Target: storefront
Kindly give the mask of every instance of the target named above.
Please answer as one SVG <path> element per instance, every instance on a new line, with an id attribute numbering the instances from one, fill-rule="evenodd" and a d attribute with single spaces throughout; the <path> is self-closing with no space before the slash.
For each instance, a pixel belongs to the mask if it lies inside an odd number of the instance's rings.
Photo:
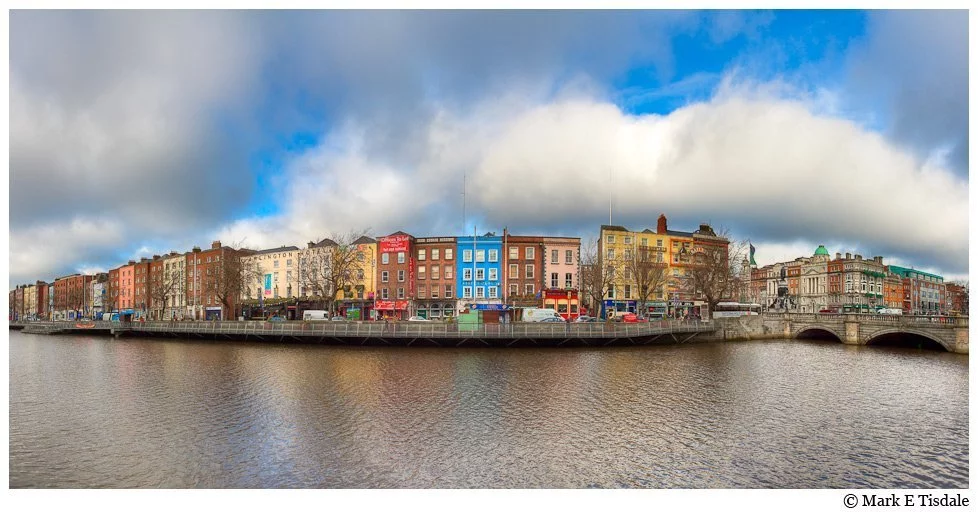
<path id="1" fill-rule="evenodd" d="M 407 320 L 408 316 L 408 300 L 402 300 L 393 301 L 389 300 L 379 300 L 374 303 L 374 309 L 377 313 L 377 318 L 382 320 L 386 319 L 393 320 Z"/>
<path id="2" fill-rule="evenodd" d="M 542 294 L 543 302 L 543 307 L 555 310 L 563 319 L 576 319 L 580 314 L 578 292 L 575 290 L 553 289 L 545 289 Z"/>
<path id="3" fill-rule="evenodd" d="M 366 320 L 371 318 L 371 313 L 374 308 L 374 302 L 358 299 L 353 300 L 343 300 L 338 306 L 338 313 L 349 320 Z"/>
<path id="4" fill-rule="evenodd" d="M 205 307 L 205 320 L 221 320 L 222 318 L 221 314 L 222 308 L 220 307 Z"/>
<path id="5" fill-rule="evenodd" d="M 454 317 L 455 313 L 455 301 L 444 301 L 432 300 L 420 301 L 416 301 L 416 315 L 431 320 L 443 320 Z"/>
<path id="6" fill-rule="evenodd" d="M 615 313 L 627 312 L 634 313 L 636 312 L 637 301 L 631 300 L 605 300 L 604 304 L 607 316 L 611 316 Z"/>
<path id="7" fill-rule="evenodd" d="M 469 311 L 477 311 L 481 312 L 481 319 L 482 323 L 490 324 L 497 323 L 507 323 L 513 320 L 510 306 L 505 304 L 494 303 L 488 304 L 467 304 Z"/>

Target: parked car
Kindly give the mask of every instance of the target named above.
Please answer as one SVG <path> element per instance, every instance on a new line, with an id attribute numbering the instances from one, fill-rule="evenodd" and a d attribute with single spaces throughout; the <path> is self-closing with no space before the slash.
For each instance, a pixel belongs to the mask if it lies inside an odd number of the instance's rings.
<path id="1" fill-rule="evenodd" d="M 272 316 L 268 318 L 269 323 L 270 322 L 284 322 L 287 320 L 283 317 L 279 316 Z"/>
<path id="2" fill-rule="evenodd" d="M 636 314 L 632 313 L 627 313 L 621 316 L 621 322 L 626 323 L 637 323 L 641 321 Z"/>
<path id="3" fill-rule="evenodd" d="M 585 315 L 583 315 L 578 317 L 573 321 L 576 323 L 592 323 L 597 321 L 597 318 Z"/>
<path id="4" fill-rule="evenodd" d="M 430 322 L 433 321 L 420 316 L 412 316 L 407 320 L 410 322 Z"/>
<path id="5" fill-rule="evenodd" d="M 537 322 L 542 323 L 564 323 L 563 319 L 559 317 L 546 317 L 539 320 L 537 320 Z"/>
<path id="6" fill-rule="evenodd" d="M 341 316 L 334 316 L 329 320 L 333 321 L 344 322 L 348 320 L 345 317 Z"/>
<path id="7" fill-rule="evenodd" d="M 523 322 L 531 322 L 552 321 L 549 319 L 555 319 L 558 321 L 563 321 L 563 320 L 554 309 L 544 308 L 527 308 L 523 310 Z"/>

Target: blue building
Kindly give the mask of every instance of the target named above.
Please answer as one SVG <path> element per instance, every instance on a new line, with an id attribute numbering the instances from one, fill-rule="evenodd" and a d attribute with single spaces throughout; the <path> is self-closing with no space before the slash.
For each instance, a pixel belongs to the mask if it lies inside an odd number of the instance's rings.
<path id="1" fill-rule="evenodd" d="M 501 262 L 502 250 L 502 237 L 490 232 L 483 236 L 461 236 L 457 238 L 457 286 L 460 309 L 472 306 L 472 309 L 502 309 L 502 266 Z"/>

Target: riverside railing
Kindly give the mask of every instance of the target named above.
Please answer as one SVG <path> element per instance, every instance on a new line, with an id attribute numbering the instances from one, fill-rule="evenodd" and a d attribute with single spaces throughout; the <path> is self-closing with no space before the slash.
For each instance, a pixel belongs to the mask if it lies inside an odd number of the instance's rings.
<path id="1" fill-rule="evenodd" d="M 796 321 L 806 321 L 813 322 L 824 321 L 828 322 L 853 321 L 901 326 L 926 325 L 943 325 L 968 326 L 968 316 L 940 316 L 868 314 L 864 313 L 854 314 L 781 313 L 768 313 L 764 316 L 775 317 L 781 317 Z"/>
<path id="2" fill-rule="evenodd" d="M 201 321 L 197 322 L 136 322 L 124 324 L 114 323 L 114 329 L 142 332 L 275 336 L 312 337 L 379 338 L 503 338 L 511 339 L 528 338 L 570 338 L 632 338 L 675 333 L 688 333 L 709 332 L 714 330 L 713 322 L 685 321 L 670 321 L 628 324 L 580 323 L 520 323 L 471 325 L 454 323 L 430 322 L 398 322 L 386 324 L 382 322 L 312 322 L 298 321 L 276 322 L 254 321 Z"/>

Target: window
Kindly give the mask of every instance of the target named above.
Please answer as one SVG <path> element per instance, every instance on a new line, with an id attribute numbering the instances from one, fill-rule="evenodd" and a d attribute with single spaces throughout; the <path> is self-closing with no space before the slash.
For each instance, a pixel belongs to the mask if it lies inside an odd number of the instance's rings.
<path id="1" fill-rule="evenodd" d="M 438 298 L 439 296 L 439 289 L 438 285 L 432 285 L 431 288 L 431 298 Z"/>
<path id="2" fill-rule="evenodd" d="M 489 249 L 488 254 L 489 262 L 497 262 L 498 260 L 498 252 L 500 252 L 496 249 Z"/>
<path id="3" fill-rule="evenodd" d="M 551 273 L 551 282 L 550 284 L 551 288 L 555 288 L 558 286 L 559 274 L 557 273 Z"/>
<path id="4" fill-rule="evenodd" d="M 446 248 L 445 251 L 445 260 L 449 260 L 453 259 L 453 249 L 451 248 Z"/>
<path id="5" fill-rule="evenodd" d="M 389 298 L 388 291 L 388 289 L 387 288 L 383 288 L 382 290 L 381 288 L 381 298 L 385 300 Z"/>
<path id="6" fill-rule="evenodd" d="M 519 284 L 510 284 L 509 290 L 509 294 L 510 296 L 514 296 L 518 295 L 519 291 L 518 288 Z"/>
<path id="7" fill-rule="evenodd" d="M 273 263 L 273 268 L 279 268 L 279 260 L 275 259 Z"/>
<path id="8" fill-rule="evenodd" d="M 632 273 L 631 269 L 627 268 L 625 268 L 623 272 L 623 275 L 624 279 L 628 280 L 632 279 Z"/>
<path id="9" fill-rule="evenodd" d="M 648 246 L 648 239 L 646 238 L 642 238 L 641 241 L 641 246 L 646 247 Z"/>
<path id="10" fill-rule="evenodd" d="M 434 248 L 431 251 L 431 259 L 434 260 L 438 260 L 440 255 L 440 249 Z"/>
<path id="11" fill-rule="evenodd" d="M 615 243 L 615 236 L 613 235 L 607 235 L 606 238 L 606 242 L 609 243 Z"/>
<path id="12" fill-rule="evenodd" d="M 440 272 L 439 271 L 440 267 L 437 265 L 432 265 L 431 270 L 431 279 L 435 280 L 440 278 L 439 277 Z"/>
<path id="13" fill-rule="evenodd" d="M 288 272 L 287 270 L 287 275 L 286 277 L 287 281 L 291 281 L 293 279 L 292 272 L 290 269 Z"/>
<path id="14" fill-rule="evenodd" d="M 632 239 L 631 236 L 624 236 L 623 239 L 624 244 L 630 244 L 632 243 Z"/>
<path id="15" fill-rule="evenodd" d="M 573 262 L 573 251 L 571 250 L 566 250 L 565 253 L 565 263 L 568 264 L 572 264 Z"/>
<path id="16" fill-rule="evenodd" d="M 535 255 L 535 248 L 533 247 L 526 247 L 525 250 L 525 258 L 528 259 L 534 259 Z"/>
<path id="17" fill-rule="evenodd" d="M 555 263 L 558 262 L 558 257 L 559 253 L 558 250 L 554 249 L 551 252 L 551 262 Z"/>
<path id="18" fill-rule="evenodd" d="M 418 286 L 418 298 L 426 298 L 426 286 L 422 284 Z"/>
<path id="19" fill-rule="evenodd" d="M 404 282 L 405 278 L 405 271 L 403 270 L 398 270 L 398 282 Z"/>
<path id="20" fill-rule="evenodd" d="M 485 288 L 481 286 L 477 286 L 475 290 L 476 290 L 476 298 L 485 298 Z"/>
<path id="21" fill-rule="evenodd" d="M 631 249 L 625 249 L 624 252 L 624 258 L 627 260 L 631 260 L 632 258 L 632 253 Z"/>
<path id="22" fill-rule="evenodd" d="M 387 265 L 385 264 L 389 264 L 389 253 L 382 253 L 381 258 L 381 263 Z"/>
<path id="23" fill-rule="evenodd" d="M 462 276 L 463 281 L 471 281 L 472 279 L 472 269 L 470 268 L 466 268 L 464 269 L 463 270 L 463 278 Z"/>
<path id="24" fill-rule="evenodd" d="M 389 281 L 389 272 L 387 271 L 382 271 L 381 276 L 381 282 L 385 283 Z"/>
<path id="25" fill-rule="evenodd" d="M 419 249 L 418 252 L 418 260 L 421 261 L 425 261 L 426 257 L 426 250 L 424 249 Z"/>
<path id="26" fill-rule="evenodd" d="M 488 268 L 488 280 L 493 281 L 499 280 L 498 279 L 498 269 L 494 268 L 490 268 L 489 270 Z"/>
<path id="27" fill-rule="evenodd" d="M 526 284 L 524 289 L 525 291 L 525 295 L 530 296 L 534 295 L 534 285 L 532 284 Z"/>
<path id="28" fill-rule="evenodd" d="M 452 298 L 452 285 L 445 285 L 445 292 L 444 297 L 447 298 Z"/>
<path id="29" fill-rule="evenodd" d="M 463 298 L 471 298 L 472 296 L 472 288 L 469 286 L 463 286 Z"/>
<path id="30" fill-rule="evenodd" d="M 398 252 L 397 255 L 397 260 L 398 264 L 402 264 L 405 263 L 405 253 L 403 252 Z"/>
<path id="31" fill-rule="evenodd" d="M 207 264 L 208 263 L 211 263 L 212 259 L 209 255 L 206 259 Z"/>
<path id="32" fill-rule="evenodd" d="M 608 298 L 610 299 L 614 299 L 615 297 L 615 287 L 612 283 L 612 285 L 609 285 L 608 294 Z"/>
<path id="33" fill-rule="evenodd" d="M 509 247 L 509 259 L 513 260 L 514 259 L 518 259 L 518 247 Z"/>
<path id="34" fill-rule="evenodd" d="M 494 286 L 490 286 L 492 287 L 489 287 L 489 298 L 498 298 L 498 287 Z"/>
<path id="35" fill-rule="evenodd" d="M 426 267 L 424 266 L 419 266 L 418 269 L 418 279 L 421 280 L 425 280 L 426 278 Z"/>
<path id="36" fill-rule="evenodd" d="M 463 250 L 463 262 L 472 262 L 472 250 L 470 249 L 467 249 Z M 447 256 L 447 250 L 446 252 L 446 258 Z"/>
<path id="37" fill-rule="evenodd" d="M 397 290 L 397 298 L 399 299 L 403 299 L 404 297 L 404 289 L 403 287 L 399 287 Z"/>
<path id="38" fill-rule="evenodd" d="M 477 281 L 481 281 L 485 280 L 485 269 L 483 268 L 480 268 L 476 269 L 476 279 Z"/>
<path id="39" fill-rule="evenodd" d="M 525 270 L 525 277 L 528 278 L 533 278 L 534 276 L 534 265 L 530 264 L 527 264 Z"/>
<path id="40" fill-rule="evenodd" d="M 626 284 L 625 286 L 624 284 L 624 297 L 626 300 L 631 298 L 631 285 Z"/>
<path id="41" fill-rule="evenodd" d="M 361 281 L 364 279 L 364 270 L 362 269 L 357 269 L 357 279 Z"/>
<path id="42" fill-rule="evenodd" d="M 485 256 L 486 258 L 485 250 L 477 250 L 476 253 L 476 262 L 485 262 Z"/>
<path id="43" fill-rule="evenodd" d="M 518 264 L 510 264 L 509 267 L 509 278 L 512 279 L 518 279 Z"/>
<path id="44" fill-rule="evenodd" d="M 447 264 L 444 268 L 444 277 L 447 279 L 452 279 L 453 277 L 453 267 L 451 266 L 447 266 Z"/>
<path id="45" fill-rule="evenodd" d="M 573 287 L 573 274 L 571 273 L 566 273 L 565 276 L 565 288 L 568 289 L 572 289 Z"/>

